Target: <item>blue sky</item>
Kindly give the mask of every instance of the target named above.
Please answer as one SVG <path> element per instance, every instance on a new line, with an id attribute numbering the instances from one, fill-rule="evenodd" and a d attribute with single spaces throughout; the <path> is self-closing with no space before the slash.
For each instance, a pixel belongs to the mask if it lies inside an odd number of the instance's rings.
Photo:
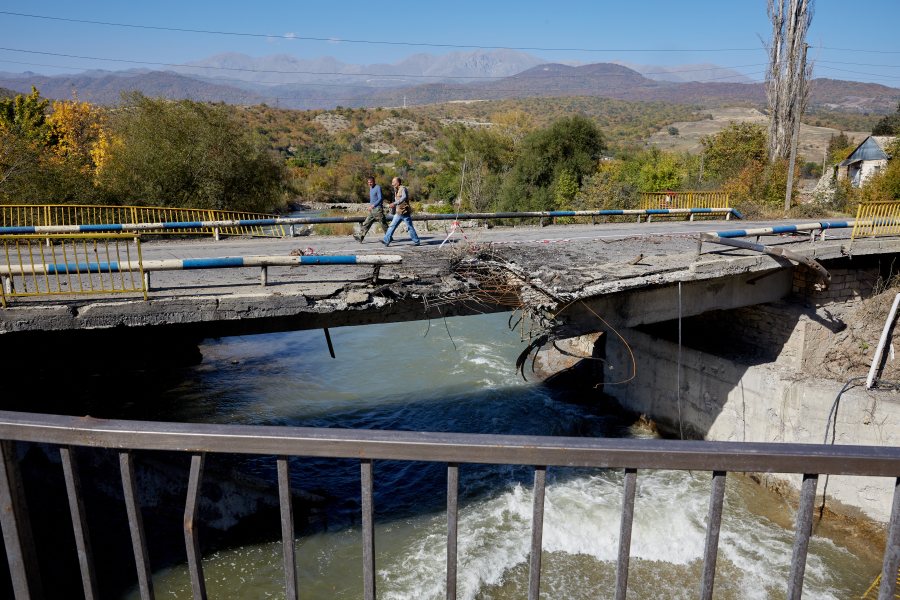
<path id="1" fill-rule="evenodd" d="M 0 0 L 0 11 L 167 28 L 178 28 L 252 34 L 432 44 L 544 48 L 528 51 L 549 61 L 605 62 L 614 60 L 666 66 L 707 62 L 734 68 L 759 81 L 767 59 L 760 40 L 770 36 L 765 0 L 597 1 L 513 2 L 460 1 L 441 3 L 397 1 L 382 3 L 348 1 L 246 2 L 78 2 L 49 0 L 31 5 Z M 0 72 L 73 73 L 57 66 L 116 70 L 136 65 L 19 52 L 15 50 L 178 64 L 224 52 L 238 52 L 256 56 L 285 53 L 302 58 L 329 56 L 352 63 L 396 62 L 417 51 L 435 54 L 473 49 L 461 48 L 317 41 L 276 37 L 181 32 L 59 21 L 0 13 Z M 865 14 L 847 0 L 817 0 L 810 36 L 810 58 L 816 60 L 816 76 L 876 82 L 900 88 L 900 0 L 867 0 Z"/>

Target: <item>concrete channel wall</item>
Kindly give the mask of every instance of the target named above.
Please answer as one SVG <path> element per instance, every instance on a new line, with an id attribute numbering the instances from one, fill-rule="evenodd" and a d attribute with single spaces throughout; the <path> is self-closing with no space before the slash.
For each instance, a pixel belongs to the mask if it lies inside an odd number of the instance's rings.
<path id="1" fill-rule="evenodd" d="M 606 391 L 626 409 L 645 414 L 675 432 L 683 431 L 685 437 L 720 441 L 822 443 L 825 438 L 829 413 L 844 382 L 798 376 L 797 366 L 802 363 L 803 329 L 798 326 L 775 363 L 743 364 L 705 352 L 682 346 L 680 350 L 676 343 L 633 329 L 621 331 L 636 359 L 636 376 L 626 384 L 606 386 Z M 835 444 L 872 445 L 897 445 L 900 441 L 900 399 L 892 392 L 869 392 L 855 387 L 841 396 L 836 425 Z M 889 520 L 894 481 L 876 478 L 829 477 L 827 495 L 845 507 L 859 510 L 868 518 L 885 524 Z M 605 381 L 619 381 L 631 375 L 632 367 L 631 356 L 623 343 L 611 338 L 606 340 Z M 799 490 L 800 476 L 774 475 L 775 480 L 780 479 Z M 819 482 L 819 495 L 826 481 L 823 476 Z"/>

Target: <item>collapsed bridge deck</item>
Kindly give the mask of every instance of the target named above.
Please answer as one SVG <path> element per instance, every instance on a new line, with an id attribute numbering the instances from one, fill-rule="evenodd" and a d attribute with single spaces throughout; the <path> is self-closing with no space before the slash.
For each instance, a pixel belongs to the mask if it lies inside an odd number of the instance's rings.
<path id="1" fill-rule="evenodd" d="M 402 256 L 402 264 L 377 267 L 331 265 L 326 268 L 270 267 L 266 286 L 261 288 L 259 274 L 253 269 L 161 272 L 153 276 L 153 289 L 147 301 L 141 296 L 36 298 L 21 299 L 0 312 L 0 334 L 16 336 L 39 332 L 89 331 L 128 328 L 179 330 L 201 337 L 414 320 L 524 308 L 541 308 L 560 317 L 567 334 L 587 333 L 597 326 L 595 314 L 628 326 L 674 318 L 676 289 L 682 294 L 682 316 L 778 300 L 790 291 L 791 270 L 797 265 L 786 260 L 746 250 L 705 244 L 698 256 L 698 235 L 721 227 L 721 223 L 673 223 L 552 226 L 462 230 L 444 243 L 446 232 L 423 233 L 424 247 L 412 248 L 403 237 L 388 250 Z M 288 254 L 292 252 L 382 254 L 386 251 L 375 236 L 362 246 L 345 238 L 317 238 L 269 240 L 175 240 L 145 243 L 144 259 L 189 258 Z M 759 240 L 822 261 L 858 256 L 889 255 L 900 252 L 900 240 L 889 238 L 850 241 L 842 231 L 823 241 L 810 241 L 809 236 L 767 236 Z"/>

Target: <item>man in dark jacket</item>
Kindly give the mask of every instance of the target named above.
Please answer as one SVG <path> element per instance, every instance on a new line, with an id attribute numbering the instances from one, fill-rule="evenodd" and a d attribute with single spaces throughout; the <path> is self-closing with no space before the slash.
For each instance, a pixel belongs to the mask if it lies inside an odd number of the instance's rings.
<path id="1" fill-rule="evenodd" d="M 389 224 L 384 212 L 382 191 L 380 186 L 376 184 L 375 176 L 369 176 L 366 183 L 369 187 L 370 211 L 362 225 L 358 234 L 354 234 L 354 238 L 359 242 L 362 243 L 365 236 L 374 222 L 379 221 L 386 232 L 389 226 Z"/>

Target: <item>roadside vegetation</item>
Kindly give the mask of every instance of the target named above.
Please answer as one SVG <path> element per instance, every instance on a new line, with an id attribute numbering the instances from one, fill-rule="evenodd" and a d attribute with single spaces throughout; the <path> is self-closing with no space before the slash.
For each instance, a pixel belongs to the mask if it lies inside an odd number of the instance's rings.
<path id="1" fill-rule="evenodd" d="M 637 208 L 641 192 L 718 189 L 730 192 L 734 206 L 751 216 L 782 215 L 788 164 L 768 161 L 766 131 L 760 124 L 732 122 L 722 130 L 702 138 L 700 152 L 666 151 L 644 143 L 653 131 L 679 132 L 670 124 L 707 118 L 697 107 L 591 98 L 540 98 L 440 104 L 412 109 L 337 109 L 330 111 L 293 111 L 264 105 L 248 107 L 149 98 L 139 94 L 127 95 L 117 108 L 102 108 L 78 100 L 49 102 L 36 91 L 0 99 L 0 203 L 95 203 L 153 205 L 260 211 L 283 211 L 292 202 L 366 202 L 365 176 L 374 172 L 383 185 L 395 174 L 409 181 L 412 197 L 437 212 Z M 900 199 L 900 161 L 894 160 L 863 191 L 841 186 L 827 202 L 797 205 L 795 215 L 814 216 L 849 210 L 858 200 Z M 828 146 L 828 165 L 842 160 L 854 149 L 846 135 L 835 135 Z M 798 164 L 795 177 L 817 178 L 822 174 L 820 163 Z M 894 131 L 898 115 L 865 122 L 879 131 Z M 819 115 L 812 118 L 838 122 L 838 117 Z"/>

